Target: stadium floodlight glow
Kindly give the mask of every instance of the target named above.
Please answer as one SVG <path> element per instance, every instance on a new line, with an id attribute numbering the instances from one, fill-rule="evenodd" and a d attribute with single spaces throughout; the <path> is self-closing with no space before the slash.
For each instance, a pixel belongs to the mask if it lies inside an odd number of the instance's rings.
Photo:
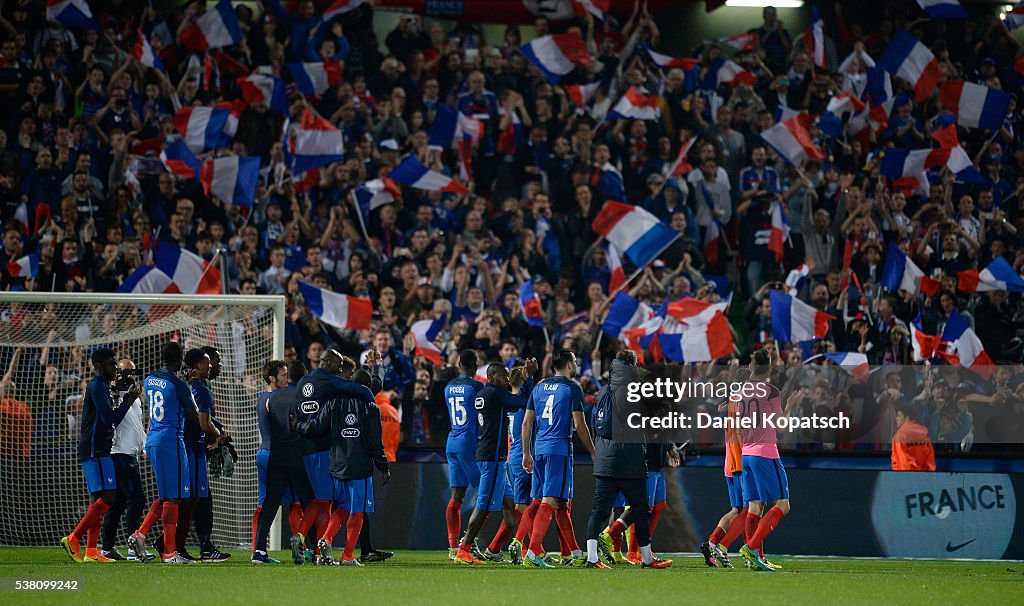
<path id="1" fill-rule="evenodd" d="M 804 5 L 804 0 L 726 0 L 725 6 L 729 7 L 762 8 L 771 7 L 780 8 L 802 8 Z"/>

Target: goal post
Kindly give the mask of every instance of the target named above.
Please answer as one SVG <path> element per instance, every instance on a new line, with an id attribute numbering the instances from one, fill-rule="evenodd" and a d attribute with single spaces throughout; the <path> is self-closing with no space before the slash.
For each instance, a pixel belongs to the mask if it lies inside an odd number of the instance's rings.
<path id="1" fill-rule="evenodd" d="M 251 544 L 251 522 L 257 498 L 255 455 L 260 442 L 255 407 L 257 394 L 267 388 L 259 373 L 267 360 L 284 358 L 285 297 L 266 295 L 138 295 L 130 294 L 1 292 L 0 297 L 0 531 L 0 545 L 58 545 L 60 537 L 69 533 L 84 513 L 89 499 L 77 457 L 83 390 L 93 375 L 89 357 L 99 347 L 113 348 L 119 358 L 130 358 L 145 375 L 161 367 L 160 354 L 163 343 L 173 338 L 187 348 L 214 346 L 222 353 L 222 373 L 212 382 L 216 416 L 228 429 L 239 457 L 232 477 L 209 479 L 214 511 L 213 541 L 224 547 L 237 548 Z M 148 460 L 140 461 L 147 508 L 156 496 L 155 482 Z M 122 522 L 116 543 L 123 548 L 129 529 Z M 275 523 L 271 547 L 278 547 L 280 534 Z M 148 425 L 148 410 L 143 411 L 144 422 Z"/>

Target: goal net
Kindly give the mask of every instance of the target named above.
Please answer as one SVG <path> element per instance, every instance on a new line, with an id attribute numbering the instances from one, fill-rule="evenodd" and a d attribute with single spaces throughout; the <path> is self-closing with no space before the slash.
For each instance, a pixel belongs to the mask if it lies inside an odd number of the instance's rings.
<path id="1" fill-rule="evenodd" d="M 215 416 L 229 430 L 239 457 L 232 477 L 209 480 L 214 510 L 214 541 L 220 546 L 233 548 L 251 544 L 251 517 L 256 507 L 257 483 L 255 456 L 259 440 L 255 408 L 256 396 L 266 386 L 258 374 L 266 360 L 283 355 L 284 297 L 262 296 L 146 296 L 95 294 L 0 293 L 0 453 L 0 545 L 58 545 L 61 537 L 71 532 L 88 507 L 89 498 L 77 456 L 84 389 L 93 374 L 90 362 L 91 352 L 106 346 L 147 374 L 161 367 L 160 354 L 163 343 L 175 339 L 186 348 L 215 346 L 222 354 L 223 371 L 212 383 L 215 400 Z M 150 463 L 143 457 L 140 462 L 147 509 L 157 495 Z M 117 544 L 123 547 L 130 529 L 120 525 Z M 144 422 L 148 427 L 148 410 L 143 411 Z"/>

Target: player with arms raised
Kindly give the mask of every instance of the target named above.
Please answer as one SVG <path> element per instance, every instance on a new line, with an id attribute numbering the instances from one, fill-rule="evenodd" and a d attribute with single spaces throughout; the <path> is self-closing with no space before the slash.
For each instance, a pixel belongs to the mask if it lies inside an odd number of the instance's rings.
<path id="1" fill-rule="evenodd" d="M 449 382 L 444 389 L 444 397 L 450 418 L 450 431 L 446 444 L 446 456 L 448 464 L 451 497 L 446 509 L 446 521 L 449 544 L 449 558 L 454 559 L 458 552 L 462 505 L 468 487 L 478 487 L 480 477 L 475 455 L 477 444 L 477 425 L 473 407 L 477 394 L 483 387 L 483 383 L 473 378 L 477 367 L 477 353 L 472 350 L 465 350 L 460 355 L 459 363 L 461 374 Z"/>

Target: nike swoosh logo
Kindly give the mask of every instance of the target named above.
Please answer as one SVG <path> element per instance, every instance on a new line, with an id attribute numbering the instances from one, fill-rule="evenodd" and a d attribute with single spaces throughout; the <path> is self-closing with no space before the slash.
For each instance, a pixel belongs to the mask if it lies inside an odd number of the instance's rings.
<path id="1" fill-rule="evenodd" d="M 947 542 L 946 551 L 950 553 L 955 552 L 972 543 L 977 540 L 976 538 L 969 541 L 954 546 L 951 542 Z"/>

